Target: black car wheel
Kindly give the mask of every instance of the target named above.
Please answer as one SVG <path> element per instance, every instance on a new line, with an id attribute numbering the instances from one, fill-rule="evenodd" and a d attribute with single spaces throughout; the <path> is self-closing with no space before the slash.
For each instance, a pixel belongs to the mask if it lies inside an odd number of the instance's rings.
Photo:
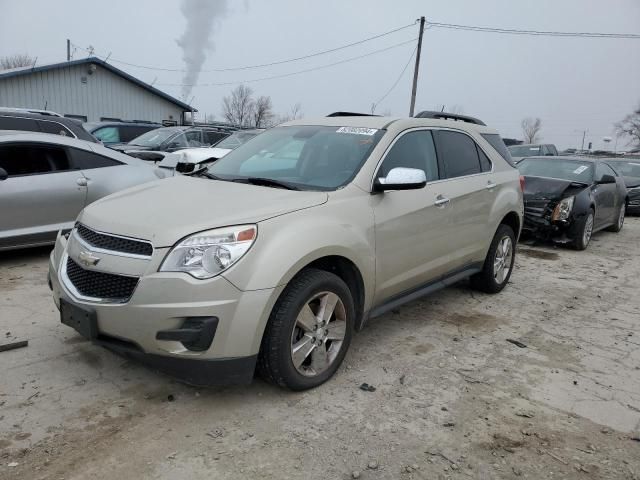
<path id="1" fill-rule="evenodd" d="M 615 224 L 607 228 L 608 231 L 611 231 L 616 233 L 621 231 L 624 225 L 625 216 L 626 212 L 626 202 L 624 202 L 619 211 L 616 222 Z"/>
<path id="2" fill-rule="evenodd" d="M 322 270 L 306 269 L 292 279 L 274 306 L 264 334 L 258 364 L 258 370 L 263 378 L 280 386 L 295 390 L 302 390 L 315 387 L 325 382 L 334 374 L 344 359 L 349 346 L 355 322 L 355 308 L 351 293 L 347 285 L 338 276 Z"/>
<path id="3" fill-rule="evenodd" d="M 576 237 L 574 241 L 574 247 L 578 250 L 585 250 L 589 244 L 593 233 L 594 223 L 594 210 L 590 209 L 588 213 L 581 218 L 577 223 L 576 233 Z"/>

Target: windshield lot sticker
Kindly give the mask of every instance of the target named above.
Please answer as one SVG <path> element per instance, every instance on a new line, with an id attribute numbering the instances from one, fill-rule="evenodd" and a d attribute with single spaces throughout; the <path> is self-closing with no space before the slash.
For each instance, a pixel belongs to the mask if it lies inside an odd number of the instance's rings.
<path id="1" fill-rule="evenodd" d="M 588 167 L 583 165 L 574 170 L 573 174 L 580 174 L 589 168 Z"/>
<path id="2" fill-rule="evenodd" d="M 373 136 L 378 130 L 376 129 L 357 127 L 340 127 L 335 133 L 343 133 L 361 135 Z"/>

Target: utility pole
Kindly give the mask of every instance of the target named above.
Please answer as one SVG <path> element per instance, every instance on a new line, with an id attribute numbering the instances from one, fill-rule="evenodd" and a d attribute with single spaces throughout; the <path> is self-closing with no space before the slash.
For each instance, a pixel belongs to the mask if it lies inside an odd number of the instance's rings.
<path id="1" fill-rule="evenodd" d="M 416 57 L 413 80 L 411 99 L 410 109 L 409 116 L 413 117 L 414 113 L 416 96 L 418 77 L 421 51 L 421 48 L 423 36 L 425 23 L 425 18 L 423 15 L 420 19 L 420 28 L 417 48 Z"/>
<path id="2" fill-rule="evenodd" d="M 70 39 L 68 39 L 66 40 L 67 50 L 67 61 L 71 61 L 71 44 Z"/>
<path id="3" fill-rule="evenodd" d="M 586 129 L 583 131 L 582 144 L 581 150 L 584 151 L 584 146 L 585 138 L 587 131 L 587 129 Z"/>

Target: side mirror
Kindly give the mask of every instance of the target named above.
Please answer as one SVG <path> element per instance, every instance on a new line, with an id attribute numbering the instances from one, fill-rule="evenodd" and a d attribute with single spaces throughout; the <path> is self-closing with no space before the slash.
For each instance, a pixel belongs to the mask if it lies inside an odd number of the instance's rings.
<path id="1" fill-rule="evenodd" d="M 197 165 L 193 163 L 185 162 L 178 162 L 175 168 L 176 172 L 183 174 L 188 174 L 186 175 L 193 173 L 196 168 Z"/>
<path id="2" fill-rule="evenodd" d="M 6 180 L 8 178 L 8 174 L 6 170 L 0 167 L 0 181 Z"/>
<path id="3" fill-rule="evenodd" d="M 420 189 L 425 187 L 427 181 L 425 172 L 420 169 L 398 167 L 390 170 L 386 177 L 379 177 L 374 184 L 374 191 L 381 192 L 391 190 L 407 190 Z"/>
<path id="4" fill-rule="evenodd" d="M 608 174 L 604 174 L 596 183 L 601 184 L 611 184 L 616 183 L 616 178 L 612 175 Z"/>

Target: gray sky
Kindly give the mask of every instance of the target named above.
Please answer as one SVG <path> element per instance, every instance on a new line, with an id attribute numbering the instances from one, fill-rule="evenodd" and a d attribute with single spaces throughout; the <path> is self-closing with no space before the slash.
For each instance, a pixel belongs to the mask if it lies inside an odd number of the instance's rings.
<path id="1" fill-rule="evenodd" d="M 579 146 L 584 128 L 595 149 L 603 146 L 602 136 L 613 135 L 613 125 L 640 103 L 640 40 L 516 36 L 431 28 L 425 32 L 416 110 L 456 106 L 496 128 L 506 137 L 521 137 L 520 121 L 526 116 L 541 117 L 543 124 L 542 139 L 563 148 Z M 538 30 L 640 33 L 640 0 L 466 0 L 432 1 L 314 0 L 229 1 L 228 11 L 213 27 L 211 43 L 203 69 L 216 69 L 271 62 L 333 48 L 409 24 L 421 15 L 434 22 Z M 183 69 L 182 51 L 176 41 L 183 33 L 186 23 L 178 1 L 114 0 L 105 3 L 77 0 L 54 2 L 47 0 L 0 0 L 0 56 L 24 52 L 38 57 L 38 65 L 66 60 L 66 37 L 82 47 L 94 46 L 97 56 L 112 54 L 110 63 L 132 74 L 179 98 L 183 73 L 157 71 L 125 66 L 115 59 L 141 65 Z M 394 84 L 415 46 L 405 45 L 369 57 L 324 69 L 285 78 L 248 83 L 258 94 L 271 95 L 276 111 L 283 112 L 299 101 L 305 116 L 323 115 L 336 110 L 367 111 Z M 202 72 L 197 83 L 235 82 L 303 70 L 361 55 L 417 37 L 418 26 L 361 45 L 302 61 L 267 68 L 218 73 Z M 377 112 L 408 115 L 412 64 L 396 87 L 378 107 Z M 220 116 L 221 100 L 234 86 L 194 87 L 194 106 L 204 113 Z M 87 52 L 75 51 L 75 58 L 87 57 Z"/>

